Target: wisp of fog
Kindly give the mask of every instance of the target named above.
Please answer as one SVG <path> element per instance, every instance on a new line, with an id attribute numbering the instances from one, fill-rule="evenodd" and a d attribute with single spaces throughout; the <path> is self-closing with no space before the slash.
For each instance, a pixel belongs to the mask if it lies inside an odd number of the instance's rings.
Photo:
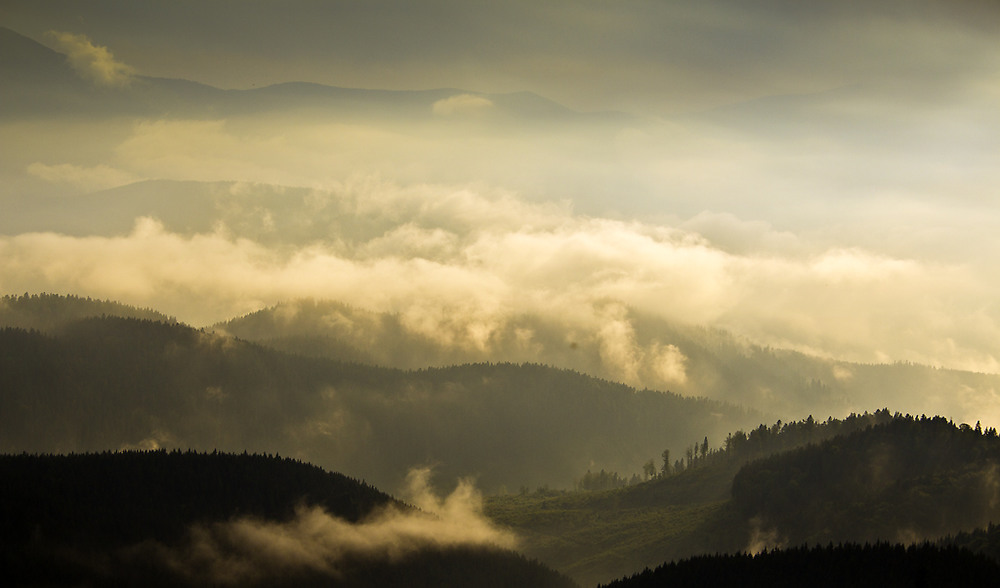
<path id="1" fill-rule="evenodd" d="M 461 480 L 447 497 L 438 497 L 430 487 L 431 469 L 413 469 L 408 475 L 404 497 L 420 509 L 404 510 L 392 505 L 380 510 L 358 523 L 351 523 L 314 506 L 301 505 L 291 521 L 279 522 L 245 518 L 192 527 L 187 541 L 178 548 L 146 543 L 124 550 L 120 556 L 129 560 L 151 561 L 190 581 L 227 585 L 258 584 L 287 575 L 314 574 L 338 576 L 345 566 L 360 561 L 392 562 L 421 551 L 471 546 L 500 549 L 514 549 L 518 541 L 512 532 L 499 528 L 482 515 L 482 498 L 470 480 Z"/>

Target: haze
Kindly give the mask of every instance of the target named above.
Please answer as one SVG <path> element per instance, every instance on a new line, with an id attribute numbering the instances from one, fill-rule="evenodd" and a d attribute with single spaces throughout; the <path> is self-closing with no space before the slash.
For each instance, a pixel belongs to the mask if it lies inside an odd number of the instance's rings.
<path id="1" fill-rule="evenodd" d="M 854 362 L 911 362 L 993 373 L 1000 371 L 999 273 L 1000 99 L 1000 6 L 988 1 L 697 2 L 86 2 L 5 2 L 0 10 L 5 39 L 21 35 L 57 51 L 73 77 L 57 80 L 65 93 L 36 101 L 17 88 L 52 83 L 58 69 L 39 54 L 3 56 L 8 107 L 0 119 L 0 291 L 73 293 L 153 307 L 199 327 L 297 298 L 333 299 L 374 311 L 398 312 L 415 329 L 483 347 L 509 320 L 535 313 L 606 341 L 603 353 L 620 359 L 623 380 L 637 383 L 627 368 L 637 351 L 627 309 L 674 322 L 723 328 L 756 342 Z M 288 81 L 394 92 L 333 99 L 316 85 L 291 85 L 256 93 L 249 91 Z M 683 361 L 665 344 L 656 355 L 670 378 L 683 378 Z M 239 92 L 218 93 L 157 78 L 181 79 Z"/>

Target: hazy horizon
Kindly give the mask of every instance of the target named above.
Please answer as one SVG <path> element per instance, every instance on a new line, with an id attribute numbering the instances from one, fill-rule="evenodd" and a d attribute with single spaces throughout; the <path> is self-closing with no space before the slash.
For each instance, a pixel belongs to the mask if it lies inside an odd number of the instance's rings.
<path id="1" fill-rule="evenodd" d="M 513 317 L 534 312 L 595 333 L 626 354 L 637 326 L 624 320 L 626 308 L 681 323 L 723 328 L 763 344 L 860 362 L 909 361 L 976 371 L 1000 373 L 1000 292 L 997 189 L 1000 182 L 1000 54 L 996 50 L 1000 8 L 991 2 L 717 2 L 363 3 L 5 2 L 0 24 L 67 56 L 74 75 L 106 109 L 76 108 L 85 92 L 66 93 L 59 105 L 1 117 L 0 203 L 9 213 L 0 225 L 0 291 L 74 293 L 148 306 L 200 326 L 301 297 L 339 300 L 370 310 L 400 313 L 427 331 L 459 327 L 482 342 Z M 298 89 L 260 109 L 260 93 L 238 109 L 228 102 L 198 111 L 178 85 L 168 97 L 146 77 L 186 79 L 220 88 L 249 90 L 288 81 L 398 91 L 455 88 L 431 99 L 406 92 L 366 111 L 304 106 Z"/>

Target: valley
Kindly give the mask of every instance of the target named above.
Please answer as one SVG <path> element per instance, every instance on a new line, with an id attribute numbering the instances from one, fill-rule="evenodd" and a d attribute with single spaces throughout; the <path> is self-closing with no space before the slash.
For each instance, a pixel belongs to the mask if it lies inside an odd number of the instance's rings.
<path id="1" fill-rule="evenodd" d="M 6 297 L 0 301 L 0 383 L 3 420 L 1 441 L 7 467 L 69 467 L 93 461 L 90 475 L 108 490 L 64 500 L 63 509 L 100 497 L 103 505 L 80 506 L 103 525 L 56 532 L 51 541 L 110 541 L 126 551 L 149 537 L 176 546 L 189 530 L 253 515 L 261 508 L 232 502 L 252 498 L 229 490 L 209 503 L 200 487 L 216 477 L 237 488 L 240 478 L 219 468 L 241 465 L 241 476 L 265 476 L 251 486 L 273 498 L 266 518 L 290 525 L 313 505 L 342 518 L 344 509 L 324 503 L 343 491 L 310 490 L 302 474 L 274 476 L 264 466 L 309 462 L 397 494 L 419 479 L 425 496 L 472 491 L 466 511 L 501 543 L 560 575 L 544 581 L 595 585 L 704 554 L 770 553 L 774 549 L 877 542 L 909 545 L 987 529 L 999 514 L 996 474 L 1000 459 L 996 428 L 881 410 L 763 425 L 764 413 L 730 404 L 629 387 L 571 371 L 536 364 L 484 363 L 420 369 L 379 367 L 322 354 L 303 355 L 214 331 L 192 328 L 158 312 L 107 301 L 44 294 Z M 43 515 L 16 506 L 30 500 L 23 494 L 4 500 L 24 522 L 15 544 L 24 541 L 29 527 L 75 520 L 68 510 Z M 33 474 L 66 487 L 38 491 L 31 501 L 38 505 L 95 483 L 66 479 L 85 471 L 74 466 L 62 474 Z M 184 488 L 168 489 L 178 480 L 163 478 L 167 458 L 200 464 Z M 173 517 L 162 509 L 190 491 L 201 497 Z M 107 482 L 141 466 L 140 489 L 126 490 L 131 482 Z M 118 531 L 156 510 L 164 517 L 128 532 Z M 60 559 L 68 575 L 104 573 Z M 344 524 L 363 525 L 366 515 L 355 509 Z M 418 508 L 441 508 L 453 499 L 431 499 Z M 281 482 L 283 498 L 260 485 Z M 128 562 L 124 574 L 148 573 Z M 171 576 L 171 582 L 201 582 L 190 577 Z M 213 514 L 193 514 L 215 503 Z M 11 483 L 24 474 L 4 474 Z"/>

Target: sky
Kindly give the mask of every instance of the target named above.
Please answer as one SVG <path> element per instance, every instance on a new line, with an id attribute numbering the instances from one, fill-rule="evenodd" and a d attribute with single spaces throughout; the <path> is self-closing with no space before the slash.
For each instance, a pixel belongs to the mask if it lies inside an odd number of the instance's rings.
<path id="1" fill-rule="evenodd" d="M 307 81 L 349 87 L 403 89 L 451 87 L 490 92 L 534 91 L 577 110 L 622 110 L 662 116 L 700 110 L 764 96 L 819 92 L 849 85 L 887 82 L 920 95 L 911 97 L 912 107 L 926 100 L 945 99 L 987 82 L 997 67 L 996 43 L 1000 14 L 991 0 L 796 2 L 791 0 L 634 2 L 583 1 L 503 2 L 432 0 L 416 3 L 391 0 L 325 2 L 256 0 L 150 2 L 49 0 L 32 2 L 6 0 L 0 8 L 6 26 L 38 40 L 50 29 L 86 35 L 144 75 L 185 78 L 225 88 L 244 88 L 291 81 Z"/>
<path id="2" fill-rule="evenodd" d="M 0 291 L 75 293 L 157 308 L 200 326 L 298 297 L 334 298 L 370 309 L 399 312 L 429 332 L 463 331 L 467 344 L 488 344 L 489 334 L 518 313 L 543 313 L 608 337 L 610 353 L 629 353 L 625 307 L 686 323 L 724 328 L 765 344 L 862 362 L 908 361 L 1000 373 L 1000 241 L 1000 5 L 988 0 L 798 2 L 775 0 L 512 2 L 113 1 L 1 1 L 0 25 L 67 55 L 79 82 L 125 105 L 150 77 L 177 78 L 240 91 L 288 81 L 400 91 L 450 88 L 415 116 L 410 111 L 359 115 L 298 110 L 81 114 L 68 106 L 0 119 L 0 206 L 15 212 L 0 222 Z M 528 91 L 579 114 L 564 121 L 506 110 L 505 94 Z M 213 204 L 186 216 L 192 193 Z M 134 204 L 160 198 L 151 210 Z"/>

